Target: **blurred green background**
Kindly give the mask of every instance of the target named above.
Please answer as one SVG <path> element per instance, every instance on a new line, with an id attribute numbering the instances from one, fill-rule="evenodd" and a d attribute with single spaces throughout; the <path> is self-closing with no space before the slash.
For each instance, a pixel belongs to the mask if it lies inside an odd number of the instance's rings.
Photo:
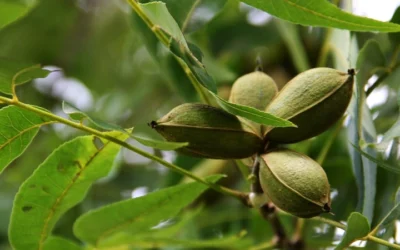
<path id="1" fill-rule="evenodd" d="M 4 13 L 0 11 L 0 57 L 9 60 L 39 63 L 55 71 L 46 78 L 33 81 L 18 88 L 18 97 L 25 102 L 44 107 L 61 116 L 66 116 L 62 111 L 61 104 L 63 100 L 69 102 L 91 115 L 127 128 L 134 127 L 136 134 L 161 139 L 147 124 L 165 114 L 174 107 L 182 103 L 199 101 L 197 94 L 181 68 L 172 55 L 156 41 L 148 29 L 124 1 L 94 0 L 0 0 Z M 228 99 L 230 87 L 236 78 L 255 69 L 257 58 L 261 58 L 264 71 L 275 79 L 280 88 L 289 80 L 303 70 L 317 66 L 321 50 L 328 32 L 326 28 L 314 28 L 292 25 L 237 1 L 217 0 L 204 0 L 193 6 L 194 0 L 165 0 L 168 8 L 189 41 L 201 49 L 207 70 L 217 83 L 219 96 Z M 181 182 L 183 177 L 154 162 L 123 149 L 110 176 L 98 182 L 93 186 L 84 202 L 70 210 L 56 226 L 55 233 L 74 240 L 72 225 L 77 216 L 93 208 L 149 192 Z M 231 198 L 209 191 L 198 201 L 208 208 L 195 213 L 178 234 L 177 238 L 196 239 L 209 239 L 239 233 L 245 229 L 251 242 L 257 245 L 273 237 L 270 227 L 255 210 L 249 209 Z M 21 184 L 48 155 L 58 146 L 82 133 L 64 125 L 54 125 L 43 128 L 26 152 L 11 164 L 0 177 L 0 249 L 8 249 L 7 229 L 14 196 Z M 337 221 L 345 221 L 350 213 L 357 210 L 357 188 L 348 151 L 348 140 L 345 127 L 335 139 L 323 166 L 328 175 L 332 190 L 332 210 L 335 215 L 325 215 Z M 397 120 L 399 108 L 397 102 L 399 87 L 400 67 L 367 99 L 377 134 L 385 133 Z M 182 156 L 170 151 L 164 152 L 144 147 L 131 141 L 136 146 L 167 159 L 186 169 L 196 168 L 208 173 L 220 171 L 229 174 L 222 184 L 246 192 L 249 188 L 233 161 L 210 161 Z M 394 204 L 394 195 L 400 183 L 400 178 L 378 167 L 377 184 L 376 213 L 374 220 L 380 219 Z M 307 221 L 304 232 L 307 249 L 323 249 L 339 238 L 334 228 L 314 221 Z M 290 146 L 315 158 L 334 130 L 330 130 L 316 138 Z M 360 49 L 370 37 L 377 40 L 388 61 L 394 51 L 386 33 L 356 33 L 357 42 Z M 394 140 L 382 153 L 382 158 L 398 162 L 398 141 Z M 2 27 L 2 23 L 12 11 L 23 13 L 30 11 L 16 21 Z M 287 232 L 293 232 L 296 221 L 294 217 L 282 216 Z M 334 67 L 334 58 L 331 54 L 323 66 Z M 18 7 L 4 11 L 7 3 L 18 3 Z M 301 46 L 305 53 L 296 54 L 297 46 Z M 371 249 L 379 248 L 371 244 Z"/>

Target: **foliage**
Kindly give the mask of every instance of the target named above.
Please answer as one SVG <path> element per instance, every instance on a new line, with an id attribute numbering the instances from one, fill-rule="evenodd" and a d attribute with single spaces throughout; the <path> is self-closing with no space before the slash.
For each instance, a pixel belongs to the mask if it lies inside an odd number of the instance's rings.
<path id="1" fill-rule="evenodd" d="M 345 1 L 337 7 L 339 1 L 313 0 L 242 0 L 184 0 L 141 1 L 129 0 L 107 1 L 73 0 L 0 0 L 0 222 L 0 249 L 42 250 L 61 249 L 186 249 L 190 248 L 251 249 L 290 248 L 301 249 L 345 249 L 356 241 L 365 241 L 366 249 L 400 249 L 394 238 L 400 209 L 399 196 L 400 89 L 398 82 L 400 75 L 400 6 L 388 23 L 351 14 L 351 1 Z M 343 119 L 326 132 L 314 138 L 287 146 L 316 160 L 326 171 L 332 190 L 332 213 L 309 219 L 300 219 L 266 206 L 258 211 L 247 207 L 251 180 L 248 166 L 238 161 L 191 158 L 172 151 L 188 145 L 184 142 L 166 142 L 147 126 L 174 107 L 185 102 L 204 102 L 256 123 L 277 127 L 296 127 L 292 122 L 254 108 L 228 102 L 229 89 L 237 78 L 254 70 L 257 65 L 277 81 L 279 89 L 297 74 L 314 67 L 330 67 L 345 71 L 353 67 L 357 70 L 355 87 L 352 100 Z M 257 24 L 252 23 L 251 17 L 272 14 L 271 20 Z M 378 105 L 369 105 L 372 98 L 380 98 Z M 377 93 L 386 93 L 385 97 L 377 97 Z M 345 230 L 344 235 L 339 237 L 339 230 Z"/>

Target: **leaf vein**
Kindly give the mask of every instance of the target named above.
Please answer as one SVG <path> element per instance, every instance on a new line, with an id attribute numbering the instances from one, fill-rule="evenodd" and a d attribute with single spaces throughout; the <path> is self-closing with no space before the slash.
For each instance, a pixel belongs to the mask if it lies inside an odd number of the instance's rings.
<path id="1" fill-rule="evenodd" d="M 67 194 L 68 192 L 76 182 L 81 174 L 89 165 L 96 156 L 111 142 L 107 141 L 102 148 L 98 149 L 97 150 L 89 159 L 84 165 L 75 175 L 73 179 L 56 200 L 54 204 L 51 206 L 50 211 L 47 217 L 46 217 L 44 225 L 40 235 L 39 246 L 39 250 L 43 249 L 43 245 L 46 238 L 47 234 L 46 232 L 49 225 L 51 219 L 54 215 L 56 211 L 57 208 L 63 199 Z"/>
<path id="2" fill-rule="evenodd" d="M 19 137 L 23 134 L 35 128 L 39 127 L 43 125 L 52 124 L 50 123 L 55 123 L 55 121 L 51 121 L 42 123 L 36 125 L 23 130 L 17 131 L 18 133 L 14 136 L 8 139 L 4 136 L 0 134 L 2 136 L 7 139 L 3 144 L 0 144 L 0 150 L 4 147 L 6 146 Z"/>

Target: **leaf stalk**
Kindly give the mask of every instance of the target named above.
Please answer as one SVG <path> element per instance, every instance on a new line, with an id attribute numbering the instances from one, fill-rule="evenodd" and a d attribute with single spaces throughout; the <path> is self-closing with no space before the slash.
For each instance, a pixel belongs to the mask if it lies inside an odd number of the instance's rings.
<path id="1" fill-rule="evenodd" d="M 174 171 L 186 176 L 196 181 L 204 184 L 208 186 L 216 191 L 221 193 L 225 195 L 233 196 L 241 201 L 246 203 L 248 195 L 245 193 L 224 187 L 217 184 L 211 183 L 202 178 L 195 175 L 189 171 L 177 166 L 147 152 L 133 146 L 126 142 L 113 137 L 98 130 L 84 125 L 80 122 L 74 122 L 70 120 L 66 119 L 44 110 L 28 104 L 21 102 L 16 98 L 12 98 L 12 99 L 0 96 L 0 102 L 16 106 L 21 108 L 35 113 L 43 117 L 46 117 L 69 126 L 77 129 L 105 139 L 113 142 L 127 149 L 145 157 L 152 160 L 157 162 Z"/>

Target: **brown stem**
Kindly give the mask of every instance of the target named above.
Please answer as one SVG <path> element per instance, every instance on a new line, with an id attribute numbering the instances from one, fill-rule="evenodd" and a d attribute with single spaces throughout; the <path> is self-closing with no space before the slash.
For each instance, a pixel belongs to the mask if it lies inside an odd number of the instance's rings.
<path id="1" fill-rule="evenodd" d="M 389 76 L 389 72 L 386 72 L 382 74 L 371 86 L 371 87 L 368 88 L 366 92 L 366 96 L 368 97 L 376 87 L 377 87 Z"/>
<path id="2" fill-rule="evenodd" d="M 297 218 L 296 220 L 296 224 L 295 231 L 292 237 L 290 244 L 290 249 L 302 250 L 305 249 L 305 245 L 303 240 L 302 239 L 303 232 L 305 221 L 305 219 L 301 218 Z"/>
<path id="3" fill-rule="evenodd" d="M 286 248 L 289 246 L 289 242 L 285 231 L 283 225 L 279 219 L 277 215 L 275 206 L 271 203 L 267 203 L 266 205 L 262 206 L 259 210 L 264 219 L 268 221 L 271 225 L 275 233 L 276 240 L 277 244 L 277 247 L 280 249 Z"/>
<path id="4" fill-rule="evenodd" d="M 257 155 L 254 161 L 252 169 L 252 173 L 251 174 L 256 177 L 255 178 L 251 185 L 251 191 L 255 193 L 261 194 L 264 193 L 262 189 L 260 184 L 259 177 L 260 163 L 259 156 Z"/>

